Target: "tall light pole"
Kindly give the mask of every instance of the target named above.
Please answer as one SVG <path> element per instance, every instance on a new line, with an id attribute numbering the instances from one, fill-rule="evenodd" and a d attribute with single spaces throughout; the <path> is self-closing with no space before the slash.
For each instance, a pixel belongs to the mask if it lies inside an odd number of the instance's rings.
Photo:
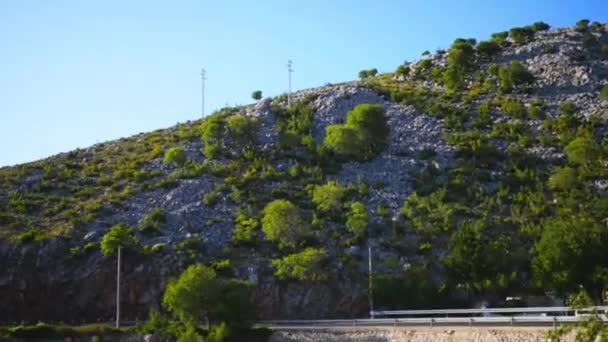
<path id="1" fill-rule="evenodd" d="M 116 328 L 120 328 L 120 284 L 121 262 L 121 246 L 118 246 L 117 263 L 117 274 L 116 295 Z"/>
<path id="2" fill-rule="evenodd" d="M 373 281 L 372 270 L 373 272 L 372 265 L 372 250 L 371 243 L 369 243 L 368 246 L 368 262 L 369 284 L 369 300 L 370 318 L 374 319 L 374 312 L 373 293 Z"/>
<path id="3" fill-rule="evenodd" d="M 206 71 L 203 67 L 201 70 L 201 96 L 202 94 L 201 101 L 201 116 L 204 117 L 205 115 L 205 85 L 206 75 Z"/>
<path id="4" fill-rule="evenodd" d="M 292 63 L 291 59 L 289 59 L 287 64 L 288 74 L 288 91 L 287 106 L 290 107 L 291 105 L 291 84 L 292 80 L 291 79 L 291 75 L 294 70 L 292 68 Z"/>

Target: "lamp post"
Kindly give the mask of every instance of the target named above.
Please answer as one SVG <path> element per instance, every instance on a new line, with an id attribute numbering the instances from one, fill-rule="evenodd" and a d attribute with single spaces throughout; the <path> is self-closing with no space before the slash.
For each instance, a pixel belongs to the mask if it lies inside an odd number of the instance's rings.
<path id="1" fill-rule="evenodd" d="M 118 246 L 117 261 L 117 273 L 116 294 L 116 328 L 120 328 L 120 282 L 121 260 L 121 246 Z"/>

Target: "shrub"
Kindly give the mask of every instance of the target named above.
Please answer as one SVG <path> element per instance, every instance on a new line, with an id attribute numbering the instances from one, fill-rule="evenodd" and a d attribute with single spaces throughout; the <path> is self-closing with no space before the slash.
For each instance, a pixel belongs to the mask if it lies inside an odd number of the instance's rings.
<path id="1" fill-rule="evenodd" d="M 367 211 L 363 203 L 359 202 L 354 202 L 351 206 L 351 210 L 346 216 L 347 219 L 346 224 L 347 229 L 352 233 L 355 241 L 359 241 L 365 236 L 367 232 L 368 222 L 368 216 Z"/>
<path id="2" fill-rule="evenodd" d="M 509 116 L 516 119 L 526 119 L 526 110 L 525 106 L 522 101 L 515 99 L 507 98 L 503 100 L 501 107 L 502 111 Z"/>
<path id="3" fill-rule="evenodd" d="M 165 154 L 163 162 L 166 164 L 174 164 L 178 166 L 183 166 L 185 163 L 187 159 L 184 151 L 183 148 L 179 147 L 175 147 L 166 151 Z"/>
<path id="4" fill-rule="evenodd" d="M 565 101 L 567 102 L 563 102 L 558 108 L 558 112 L 562 115 L 565 116 L 574 116 L 578 110 L 577 105 L 570 101 Z"/>
<path id="5" fill-rule="evenodd" d="M 608 103 L 608 84 L 607 84 L 603 86 L 600 92 L 600 97 L 603 101 L 607 101 Z"/>
<path id="6" fill-rule="evenodd" d="M 238 244 L 250 243 L 254 241 L 256 237 L 257 231 L 259 227 L 259 222 L 254 218 L 250 217 L 243 211 L 238 211 L 235 220 L 236 226 L 235 224 L 234 234 L 232 238 L 232 242 Z"/>
<path id="7" fill-rule="evenodd" d="M 284 258 L 272 262 L 273 267 L 276 269 L 275 274 L 279 279 L 288 280 L 296 280 L 310 282 L 317 282 L 327 280 L 327 273 L 323 268 L 323 264 L 327 257 L 324 249 L 307 248 L 301 252 L 285 256 Z"/>
<path id="8" fill-rule="evenodd" d="M 340 184 L 335 181 L 330 181 L 326 183 L 327 184 L 314 186 L 312 192 L 312 202 L 316 205 L 317 209 L 323 212 L 335 211 L 341 208 L 343 199 L 345 195 L 346 191 Z"/>
<path id="9" fill-rule="evenodd" d="M 355 107 L 347 116 L 347 121 L 346 125 L 357 129 L 363 133 L 363 137 L 372 153 L 376 153 L 383 149 L 386 144 L 389 132 L 389 129 L 383 106 L 370 104 L 362 104 Z"/>
<path id="10" fill-rule="evenodd" d="M 203 142 L 207 144 L 212 143 L 218 143 L 221 139 L 224 131 L 225 123 L 224 119 L 220 115 L 216 114 L 208 117 L 202 122 L 201 127 L 201 138 Z"/>
<path id="11" fill-rule="evenodd" d="M 344 157 L 356 159 L 367 159 L 371 158 L 381 151 L 386 146 L 389 130 L 386 118 L 384 114 L 384 108 L 380 105 L 363 104 L 354 108 L 347 116 L 347 123 L 344 125 L 331 125 L 326 128 L 326 134 L 324 145 L 333 152 Z"/>
<path id="12" fill-rule="evenodd" d="M 372 68 L 374 69 L 364 70 L 360 71 L 358 75 L 360 79 L 363 79 L 372 77 L 376 76 L 378 71 L 377 70 L 376 68 Z"/>
<path id="13" fill-rule="evenodd" d="M 541 21 L 538 22 L 536 22 L 532 25 L 532 29 L 536 32 L 549 30 L 551 26 Z"/>
<path id="14" fill-rule="evenodd" d="M 568 157 L 569 162 L 576 164 L 583 165 L 589 162 L 597 161 L 600 153 L 600 148 L 592 138 L 586 136 L 582 136 L 570 141 L 564 149 Z"/>
<path id="15" fill-rule="evenodd" d="M 237 142 L 243 146 L 248 147 L 255 145 L 257 138 L 258 127 L 258 123 L 256 119 L 243 116 L 239 115 L 231 116 L 227 121 L 228 130 Z"/>
<path id="16" fill-rule="evenodd" d="M 476 48 L 477 52 L 482 56 L 486 58 L 490 58 L 497 54 L 501 51 L 501 47 L 499 43 L 495 41 L 489 40 L 491 41 L 483 41 L 478 44 Z"/>
<path id="17" fill-rule="evenodd" d="M 184 321 L 198 321 L 208 316 L 211 311 L 217 303 L 220 296 L 220 284 L 216 278 L 216 273 L 212 268 L 202 265 L 194 265 L 187 268 L 180 276 L 177 280 L 171 280 L 168 284 L 162 299 L 162 304 L 170 313 Z"/>
<path id="18" fill-rule="evenodd" d="M 133 248 L 137 246 L 137 242 L 134 236 L 134 229 L 127 226 L 123 224 L 119 224 L 114 226 L 103 236 L 100 247 L 101 251 L 104 256 L 111 256 L 116 255 L 118 247 L 127 248 Z"/>
<path id="19" fill-rule="evenodd" d="M 203 153 L 208 159 L 213 160 L 219 159 L 222 155 L 223 150 L 221 146 L 218 144 L 206 144 L 203 148 Z"/>
<path id="20" fill-rule="evenodd" d="M 410 71 L 410 67 L 408 66 L 403 65 L 399 65 L 395 73 L 396 75 L 406 77 L 409 75 Z"/>
<path id="21" fill-rule="evenodd" d="M 524 45 L 532 41 L 534 37 L 534 30 L 532 27 L 526 26 L 528 27 L 522 27 L 512 28 L 509 32 L 509 34 L 514 43 L 518 45 Z"/>
<path id="22" fill-rule="evenodd" d="M 583 45 L 587 48 L 589 49 L 597 46 L 598 44 L 598 42 L 594 35 L 591 33 L 588 32 L 583 35 Z"/>
<path id="23" fill-rule="evenodd" d="M 532 262 L 534 276 L 542 287 L 556 290 L 561 294 L 578 289 L 579 285 L 588 288 L 600 290 L 604 284 L 601 277 L 596 276 L 599 269 L 605 269 L 608 264 L 604 247 L 607 240 L 606 229 L 587 213 L 582 212 L 571 215 L 558 216 L 547 220 L 543 223 L 541 238 L 535 247 L 536 255 Z"/>
<path id="24" fill-rule="evenodd" d="M 588 19 L 582 19 L 577 22 L 575 27 L 576 31 L 581 32 L 585 32 L 587 31 L 589 27 L 588 26 L 590 22 Z"/>
<path id="25" fill-rule="evenodd" d="M 267 204 L 263 211 L 262 228 L 267 240 L 277 243 L 280 249 L 289 248 L 297 248 L 298 242 L 310 232 L 308 226 L 301 216 L 299 208 L 292 203 L 286 200 L 276 200 Z"/>
<path id="26" fill-rule="evenodd" d="M 553 173 L 550 177 L 548 181 L 549 187 L 555 190 L 561 190 L 566 191 L 571 189 L 575 187 L 578 182 L 576 170 L 572 168 L 565 166 L 567 167 L 560 167 L 555 169 Z"/>
<path id="27" fill-rule="evenodd" d="M 509 32 L 503 31 L 505 32 L 500 32 L 492 34 L 491 36 L 491 40 L 496 42 L 497 43 L 501 46 L 504 46 L 507 38 L 509 34 Z"/>
<path id="28" fill-rule="evenodd" d="M 16 236 L 15 240 L 17 244 L 21 245 L 32 242 L 42 242 L 48 240 L 49 238 L 48 234 L 43 233 L 40 229 L 36 228 L 32 228 L 27 231 Z"/>
<path id="29" fill-rule="evenodd" d="M 546 105 L 541 101 L 536 101 L 532 102 L 529 108 L 528 109 L 528 116 L 533 119 L 540 120 L 544 119 L 545 117 L 545 113 Z"/>
<path id="30" fill-rule="evenodd" d="M 520 87 L 524 85 L 531 85 L 535 80 L 534 76 L 518 61 L 512 61 L 509 65 L 500 67 L 498 74 L 499 86 L 501 91 L 507 93 L 511 92 L 516 88 Z"/>
<path id="31" fill-rule="evenodd" d="M 142 233 L 149 234 L 157 234 L 161 229 L 161 225 L 166 222 L 166 213 L 164 209 L 160 208 L 155 208 L 144 218 L 139 228 Z"/>
<path id="32" fill-rule="evenodd" d="M 259 101 L 262 97 L 262 91 L 260 90 L 255 90 L 257 91 L 253 91 L 251 96 L 253 100 Z"/>

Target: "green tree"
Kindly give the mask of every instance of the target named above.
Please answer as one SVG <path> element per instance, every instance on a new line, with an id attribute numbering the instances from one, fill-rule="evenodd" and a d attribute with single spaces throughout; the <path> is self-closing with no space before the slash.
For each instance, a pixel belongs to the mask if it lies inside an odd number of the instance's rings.
<path id="1" fill-rule="evenodd" d="M 203 265 L 197 264 L 189 267 L 183 272 L 177 280 L 174 279 L 169 282 L 162 298 L 162 304 L 171 314 L 185 322 L 196 322 L 208 316 L 216 307 L 220 301 L 221 285 L 217 279 L 215 271 L 211 268 Z"/>
<path id="2" fill-rule="evenodd" d="M 255 90 L 257 91 L 253 91 L 251 96 L 253 100 L 259 101 L 262 97 L 262 91 L 260 90 Z"/>
<path id="3" fill-rule="evenodd" d="M 324 268 L 324 262 L 327 258 L 325 249 L 318 249 L 310 247 L 301 252 L 288 255 L 281 259 L 275 260 L 271 263 L 276 270 L 275 274 L 279 279 L 288 280 L 296 280 L 310 282 L 317 282 L 327 280 L 327 273 Z"/>
<path id="4" fill-rule="evenodd" d="M 361 157 L 363 153 L 363 149 L 364 139 L 361 132 L 357 129 L 343 125 L 331 125 L 326 127 L 326 136 L 324 141 L 324 145 L 336 154 L 349 158 L 357 159 Z"/>
<path id="5" fill-rule="evenodd" d="M 163 162 L 166 164 L 174 164 L 178 166 L 183 166 L 187 160 L 184 150 L 180 147 L 175 147 L 166 151 L 165 154 Z"/>
<path id="6" fill-rule="evenodd" d="M 500 46 L 504 46 L 506 42 L 507 37 L 508 39 L 509 32 L 503 31 L 505 32 L 500 32 L 492 34 L 491 37 L 492 41 L 494 41 L 500 45 Z"/>
<path id="7" fill-rule="evenodd" d="M 215 320 L 227 323 L 229 327 L 238 329 L 247 328 L 256 317 L 255 305 L 251 302 L 252 293 L 255 287 L 255 283 L 234 279 L 230 279 L 222 284 L 220 296 L 221 299 L 218 304 L 212 311 L 211 315 Z"/>
<path id="8" fill-rule="evenodd" d="M 341 208 L 343 199 L 345 195 L 346 191 L 340 184 L 335 181 L 330 181 L 326 183 L 327 184 L 314 186 L 312 192 L 312 202 L 314 203 L 318 210 L 325 212 L 336 211 Z"/>
<path id="9" fill-rule="evenodd" d="M 578 179 L 576 170 L 570 167 L 564 166 L 566 167 L 559 167 L 554 170 L 548 181 L 548 184 L 551 189 L 557 190 L 561 190 L 565 191 L 574 188 L 578 183 Z"/>
<path id="10" fill-rule="evenodd" d="M 406 77 L 410 74 L 410 67 L 405 65 L 399 65 L 395 73 L 397 74 L 395 75 Z"/>
<path id="11" fill-rule="evenodd" d="M 477 52 L 482 56 L 486 58 L 490 58 L 494 56 L 500 52 L 501 51 L 501 47 L 499 43 L 495 41 L 491 40 L 489 41 L 483 41 L 478 44 L 476 48 Z"/>
<path id="12" fill-rule="evenodd" d="M 607 101 L 608 103 L 608 84 L 607 84 L 603 86 L 600 92 L 600 97 L 603 101 Z"/>
<path id="13" fill-rule="evenodd" d="M 540 286 L 553 289 L 563 294 L 576 289 L 581 285 L 589 289 L 599 290 L 605 285 L 602 279 L 598 279 L 598 275 L 605 274 L 608 260 L 608 256 L 605 252 L 605 246 L 607 242 L 607 230 L 587 213 L 582 212 L 577 214 L 570 214 L 547 219 L 542 226 L 542 235 L 535 247 L 536 255 L 532 262 L 534 275 Z"/>
<path id="14" fill-rule="evenodd" d="M 600 153 L 600 149 L 596 142 L 590 137 L 586 136 L 581 136 L 571 141 L 564 149 L 568 157 L 568 159 L 571 163 L 576 164 L 583 165 L 588 163 L 597 161 Z"/>
<path id="15" fill-rule="evenodd" d="M 534 39 L 534 35 L 535 31 L 532 27 L 526 26 L 527 27 L 522 27 L 512 28 L 509 32 L 509 34 L 514 43 L 518 45 L 524 45 L 530 42 Z"/>
<path id="16" fill-rule="evenodd" d="M 347 216 L 346 226 L 348 230 L 352 233 L 355 241 L 359 241 L 366 235 L 367 231 L 369 218 L 368 217 L 367 211 L 363 203 L 359 202 L 355 202 L 351 204 L 351 209 Z"/>
<path id="17" fill-rule="evenodd" d="M 137 246 L 137 241 L 134 236 L 134 229 L 127 226 L 123 224 L 119 224 L 114 226 L 103 236 L 100 247 L 101 251 L 104 256 L 112 256 L 116 254 L 119 246 L 123 248 L 133 248 Z"/>
<path id="18" fill-rule="evenodd" d="M 537 22 L 535 22 L 532 26 L 532 28 L 535 32 L 546 31 L 550 29 L 550 25 L 541 21 Z"/>
<path id="19" fill-rule="evenodd" d="M 384 108 L 382 105 L 369 104 L 362 104 L 355 107 L 352 111 L 347 114 L 347 120 L 346 125 L 357 129 L 363 133 L 363 137 L 372 153 L 376 153 L 383 149 L 387 142 L 388 135 L 390 130 L 388 126 Z"/>
<path id="20" fill-rule="evenodd" d="M 255 145 L 257 139 L 258 127 L 258 122 L 255 118 L 251 118 L 241 115 L 234 115 L 227 119 L 227 126 L 229 131 L 234 139 L 241 145 L 245 147 L 251 147 Z"/>
<path id="21" fill-rule="evenodd" d="M 267 240 L 277 243 L 280 248 L 294 248 L 298 246 L 299 241 L 309 233 L 309 228 L 307 224 L 301 216 L 300 209 L 292 203 L 286 200 L 276 200 L 271 202 L 264 208 L 262 222 L 262 228 Z"/>
<path id="22" fill-rule="evenodd" d="M 583 20 L 579 20 L 576 24 L 575 29 L 580 32 L 585 32 L 588 30 L 590 21 L 587 19 L 581 19 Z"/>
<path id="23" fill-rule="evenodd" d="M 505 93 L 509 93 L 515 89 L 525 85 L 530 85 L 534 83 L 535 79 L 533 75 L 518 61 L 512 61 L 509 65 L 501 67 L 498 72 L 498 77 L 500 90 Z"/>
<path id="24" fill-rule="evenodd" d="M 204 143 L 208 144 L 215 143 L 219 143 L 222 137 L 224 130 L 225 126 L 225 122 L 223 118 L 219 115 L 215 114 L 208 117 L 202 122 L 201 127 L 201 138 Z"/>

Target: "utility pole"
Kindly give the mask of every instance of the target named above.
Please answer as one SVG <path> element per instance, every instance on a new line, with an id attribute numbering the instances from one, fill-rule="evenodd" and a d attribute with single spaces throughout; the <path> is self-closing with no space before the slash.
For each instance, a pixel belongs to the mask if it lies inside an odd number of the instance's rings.
<path id="1" fill-rule="evenodd" d="M 288 94 L 287 103 L 288 109 L 291 105 L 291 84 L 292 80 L 291 79 L 291 74 L 294 70 L 292 68 L 292 63 L 291 59 L 289 59 L 287 64 L 288 74 Z"/>
<path id="2" fill-rule="evenodd" d="M 117 265 L 117 274 L 116 295 L 116 328 L 120 328 L 120 284 L 121 262 L 121 246 L 118 246 Z"/>
<path id="3" fill-rule="evenodd" d="M 201 70 L 202 93 L 201 102 L 201 116 L 204 117 L 205 115 L 205 85 L 206 75 L 206 71 L 203 67 Z"/>
<path id="4" fill-rule="evenodd" d="M 373 272 L 372 265 L 372 251 L 371 244 L 368 244 L 368 263 L 369 269 L 368 267 L 369 279 L 369 300 L 370 318 L 373 319 L 374 317 L 374 312 L 373 293 L 373 284 L 372 286 L 373 281 L 372 270 Z"/>

